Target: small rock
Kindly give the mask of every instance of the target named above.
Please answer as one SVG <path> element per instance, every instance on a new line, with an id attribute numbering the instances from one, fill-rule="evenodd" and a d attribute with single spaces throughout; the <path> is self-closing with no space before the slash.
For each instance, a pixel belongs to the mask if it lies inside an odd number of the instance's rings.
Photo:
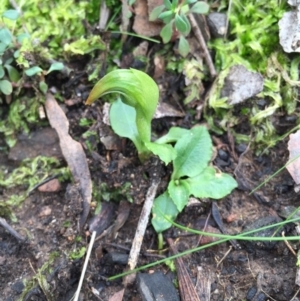
<path id="1" fill-rule="evenodd" d="M 284 13 L 282 18 L 279 22 L 279 33 L 280 43 L 283 48 L 284 51 L 288 53 L 296 52 L 300 52 L 299 41 L 297 38 L 299 35 L 298 31 L 297 33 L 298 28 L 298 24 L 299 20 L 297 18 L 297 12 L 295 11 L 289 11 L 291 12 L 286 12 Z"/>
<path id="2" fill-rule="evenodd" d="M 214 12 L 215 13 L 210 13 L 207 17 L 207 22 L 212 36 L 216 38 L 223 38 L 226 34 L 226 26 L 227 18 L 226 14 L 222 13 Z"/>
<path id="3" fill-rule="evenodd" d="M 247 145 L 245 144 L 240 144 L 236 146 L 236 150 L 238 153 L 242 153 L 246 151 L 247 147 Z"/>
<path id="4" fill-rule="evenodd" d="M 137 278 L 137 285 L 143 301 L 180 301 L 179 297 L 175 288 L 171 281 L 162 273 L 162 272 L 158 271 L 152 274 L 138 273 Z"/>
<path id="5" fill-rule="evenodd" d="M 231 106 L 242 102 L 260 93 L 263 89 L 264 81 L 263 76 L 259 73 L 253 72 L 248 70 L 242 65 L 236 65 L 231 67 L 227 76 L 225 80 L 224 86 L 221 92 L 221 97 L 228 97 L 228 102 Z"/>
<path id="6" fill-rule="evenodd" d="M 39 214 L 37 215 L 40 217 L 48 216 L 51 215 L 52 211 L 51 207 L 49 206 L 43 206 Z"/>
<path id="7" fill-rule="evenodd" d="M 110 253 L 105 255 L 106 262 L 109 262 L 120 265 L 126 265 L 128 263 L 128 259 L 129 255 L 124 253 L 114 252 L 110 252 Z"/>
<path id="8" fill-rule="evenodd" d="M 257 297 L 256 297 L 254 301 L 265 301 L 267 299 L 265 294 L 262 292 L 260 292 Z"/>
<path id="9" fill-rule="evenodd" d="M 228 153 L 225 151 L 221 149 L 220 150 L 219 148 L 218 153 L 219 158 L 225 161 L 227 161 L 229 157 Z"/>
<path id="10" fill-rule="evenodd" d="M 38 187 L 38 191 L 43 192 L 57 192 L 61 190 L 61 185 L 58 179 L 53 179 Z"/>
<path id="11" fill-rule="evenodd" d="M 23 282 L 21 281 L 19 281 L 15 283 L 12 285 L 12 290 L 16 292 L 17 294 L 21 294 L 24 289 L 24 287 L 25 287 Z"/>
<path id="12" fill-rule="evenodd" d="M 246 297 L 246 299 L 247 301 L 251 301 L 254 297 L 256 295 L 257 289 L 256 287 L 251 287 L 248 291 Z"/>
<path id="13" fill-rule="evenodd" d="M 257 102 L 257 104 L 260 109 L 264 109 L 267 105 L 267 101 L 264 99 L 259 99 Z"/>

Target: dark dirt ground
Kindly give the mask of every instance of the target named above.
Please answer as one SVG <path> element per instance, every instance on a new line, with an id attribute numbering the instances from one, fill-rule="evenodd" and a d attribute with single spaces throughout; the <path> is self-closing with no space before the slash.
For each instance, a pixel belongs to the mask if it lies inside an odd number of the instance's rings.
<path id="1" fill-rule="evenodd" d="M 53 295 L 52 300 L 70 300 L 76 289 L 84 259 L 70 260 L 68 254 L 77 247 L 87 245 L 89 238 L 83 233 L 78 233 L 77 224 L 80 205 L 72 193 L 71 183 L 65 183 L 59 193 L 48 193 L 34 192 L 15 213 L 18 220 L 13 226 L 18 232 L 28 237 L 25 243 L 18 241 L 1 227 L 0 244 L 0 300 L 18 300 L 24 287 L 24 280 L 29 281 L 48 259 L 53 252 L 57 252 L 58 256 L 51 265 L 51 271 L 46 271 L 45 275 Z M 183 258 L 193 280 L 197 278 L 197 267 L 204 267 L 211 282 L 211 300 L 290 300 L 297 290 L 295 283 L 296 260 L 283 243 L 276 244 L 269 249 L 253 244 L 241 244 L 241 249 L 232 250 L 220 264 L 218 264 L 229 248 L 229 244 L 224 244 L 189 255 Z M 89 157 L 89 163 L 93 179 L 97 186 L 104 181 L 111 187 L 116 187 L 128 181 L 131 183 L 130 192 L 134 196 L 135 204 L 130 205 L 130 216 L 115 238 L 103 238 L 95 243 L 82 292 L 82 300 L 108 300 L 111 295 L 122 287 L 121 280 L 108 282 L 103 278 L 122 272 L 125 266 L 111 262 L 108 258 L 112 252 L 128 254 L 138 220 L 144 195 L 149 184 L 141 175 L 146 172 L 137 160 L 134 151 L 124 154 L 128 159 L 129 164 L 118 169 L 119 150 L 110 153 L 110 164 L 100 149 L 99 156 Z M 249 188 L 253 188 L 283 165 L 287 158 L 285 143 L 283 142 L 276 149 L 272 149 L 268 156 L 256 157 L 250 151 L 239 157 L 239 165 L 235 163 L 229 152 L 225 171 L 230 172 L 236 171 L 241 189 L 236 189 L 231 195 L 217 202 L 227 232 L 233 234 L 242 231 L 246 225 L 262 217 L 277 216 L 282 206 L 292 205 L 299 206 L 298 198 L 293 189 L 293 182 L 286 170 L 273 179 L 262 189 L 258 191 L 256 197 L 249 194 Z M 196 205 L 186 208 L 179 218 L 178 222 L 200 230 L 211 209 L 211 200 L 205 200 Z M 156 249 L 156 235 L 149 224 L 143 243 L 139 266 L 152 261 L 156 258 L 142 255 Z M 195 247 L 198 240 L 198 236 L 185 236 L 176 229 L 171 229 L 164 235 L 168 237 L 179 238 L 177 247 L 181 251 Z M 40 287 L 36 284 L 23 300 L 48 300 Z M 125 291 L 124 300 L 142 300 L 134 284 Z M 170 273 L 165 265 L 160 265 L 150 269 Z M 82 115 L 83 109 L 72 109 L 72 116 L 77 113 Z M 220 165 L 221 160 L 220 151 L 214 162 Z M 75 237 L 80 234 L 84 239 L 77 243 Z M 7 162 L 7 156 L 2 156 L 3 165 Z M 226 142 L 226 138 L 218 137 L 222 141 Z M 118 211 L 116 202 L 113 210 Z M 251 292 L 256 297 L 250 298 Z M 164 170 L 166 177 L 169 171 Z M 111 216 L 110 224 L 115 215 Z M 166 250 L 165 255 L 171 254 Z"/>
<path id="2" fill-rule="evenodd" d="M 19 241 L 0 226 L 0 301 L 18 301 L 24 289 L 24 281 L 28 283 L 42 266 L 49 261 L 55 251 L 57 255 L 51 265 L 51 270 L 45 270 L 44 274 L 51 295 L 45 295 L 42 285 L 35 281 L 32 288 L 23 299 L 28 301 L 47 300 L 67 301 L 71 299 L 77 287 L 84 259 L 70 259 L 69 254 L 73 251 L 88 245 L 89 237 L 86 230 L 78 231 L 78 219 L 81 205 L 76 195 L 72 194 L 72 183 L 63 183 L 61 191 L 50 193 L 34 191 L 15 212 L 18 221 L 12 224 L 16 231 L 28 238 L 25 242 Z M 116 150 L 108 151 L 98 139 L 88 141 L 94 148 L 93 153 L 86 149 L 86 139 L 82 136 L 85 130 L 78 126 L 79 118 L 86 117 L 98 121 L 97 126 L 93 128 L 99 134 L 109 130 L 102 122 L 102 105 L 99 101 L 94 107 L 84 107 L 84 101 L 90 88 L 79 82 L 73 81 L 73 87 L 69 84 L 66 98 L 76 98 L 71 90 L 75 87 L 81 87 L 82 98 L 67 107 L 67 116 L 70 122 L 70 133 L 74 138 L 82 143 L 85 148 L 94 185 L 98 186 L 105 182 L 111 190 L 130 182 L 129 192 L 135 201 L 130 206 L 130 214 L 124 225 L 113 238 L 107 236 L 96 241 L 88 267 L 82 291 L 81 300 L 108 300 L 116 292 L 122 288 L 122 280 L 106 281 L 105 278 L 121 272 L 125 269 L 125 265 L 115 263 L 108 258 L 115 252 L 127 255 L 130 249 L 144 198 L 149 185 L 147 174 L 149 166 L 144 167 L 139 163 L 137 155 L 130 142 L 118 139 Z M 284 243 L 277 243 L 270 247 L 255 243 L 241 244 L 240 249 L 234 249 L 222 260 L 230 247 L 229 242 L 182 257 L 193 281 L 196 283 L 197 269 L 201 266 L 205 271 L 206 278 L 210 280 L 211 292 L 211 300 L 250 300 L 254 301 L 271 300 L 291 300 L 298 288 L 295 284 L 296 260 Z M 212 134 L 219 143 L 215 145 L 217 154 L 213 163 L 222 170 L 234 174 L 239 184 L 239 188 L 217 203 L 227 233 L 234 234 L 241 232 L 245 227 L 261 218 L 277 217 L 282 207 L 290 205 L 300 206 L 299 196 L 294 192 L 294 182 L 286 170 L 282 172 L 270 181 L 254 195 L 249 195 L 250 190 L 254 188 L 288 161 L 287 141 L 283 141 L 266 155 L 256 157 L 253 148 L 245 152 L 244 146 L 236 146 L 235 150 L 239 160 L 236 163 L 226 135 L 217 137 Z M 195 228 L 201 229 L 211 210 L 211 200 L 202 200 L 197 204 L 186 208 L 178 219 L 178 223 Z M 154 261 L 158 252 L 155 232 L 149 223 L 143 243 L 138 266 Z M 173 118 L 167 117 L 153 121 L 154 130 L 159 136 L 173 125 L 190 127 L 193 121 L 191 115 L 187 114 L 183 117 Z M 165 237 L 178 238 L 177 246 L 180 252 L 195 247 L 199 236 L 188 236 L 173 228 L 165 232 Z M 126 288 L 123 300 L 142 300 L 136 285 Z M 107 223 L 111 224 L 120 210 L 118 202 L 114 202 L 114 206 L 108 209 Z M 151 271 L 159 270 L 173 278 L 177 276 L 170 271 L 166 265 L 151 267 Z M 169 168 L 163 168 L 163 179 L 158 192 L 162 191 L 170 174 Z M 1 163 L 9 168 L 12 164 L 7 154 L 1 154 Z M 174 91 L 180 88 L 180 80 L 172 78 Z M 172 82 L 166 75 L 159 80 L 163 83 Z M 217 230 L 217 226 L 211 221 L 210 228 Z M 92 218 L 94 210 L 93 206 L 88 220 Z M 163 255 L 170 255 L 168 248 Z M 81 241 L 77 240 L 78 235 L 82 237 Z M 2 195 L 9 193 L 3 190 Z M 125 195 L 121 200 L 126 201 Z M 288 230 L 293 230 L 293 225 Z"/>

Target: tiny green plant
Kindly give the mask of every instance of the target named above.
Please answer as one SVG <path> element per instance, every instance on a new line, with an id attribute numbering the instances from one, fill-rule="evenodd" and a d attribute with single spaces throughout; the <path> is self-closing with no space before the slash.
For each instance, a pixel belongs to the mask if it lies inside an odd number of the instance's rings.
<path id="1" fill-rule="evenodd" d="M 118 135 L 131 139 L 137 148 L 141 162 L 153 154 L 158 156 L 165 164 L 173 162 L 173 170 L 167 190 L 154 201 L 152 222 L 161 242 L 162 237 L 161 233 L 170 227 L 177 216 L 186 206 L 191 195 L 200 198 L 208 198 L 219 199 L 230 193 L 237 185 L 236 181 L 228 174 L 218 172 L 209 164 L 211 160 L 213 151 L 212 142 L 207 128 L 203 126 L 197 126 L 189 130 L 177 127 L 172 127 L 167 134 L 154 142 L 150 142 L 151 134 L 151 120 L 154 114 L 158 101 L 159 94 L 157 85 L 146 73 L 133 69 L 127 70 L 123 69 L 110 72 L 99 81 L 92 90 L 87 100 L 88 105 L 101 96 L 111 93 L 118 93 L 123 97 L 114 101 L 110 110 L 110 122 L 113 129 Z"/>
<path id="2" fill-rule="evenodd" d="M 17 69 L 13 65 L 18 54 L 16 47 L 17 44 L 22 42 L 25 34 L 18 35 L 16 38 L 11 31 L 5 23 L 5 19 L 7 22 L 14 23 L 18 19 L 19 13 L 15 10 L 10 9 L 3 12 L 1 16 L 0 27 L 0 92 L 5 95 L 9 95 L 12 93 L 13 87 L 12 83 L 16 82 L 20 79 L 20 75 Z"/>
<path id="3" fill-rule="evenodd" d="M 191 25 L 189 20 L 187 16 L 191 13 L 204 14 L 208 12 L 209 8 L 208 4 L 203 1 L 191 0 L 185 0 L 180 3 L 176 0 L 163 0 L 164 4 L 154 8 L 150 15 L 150 21 L 154 21 L 157 19 L 161 19 L 165 25 L 162 29 L 160 34 L 162 38 L 164 43 L 168 43 L 173 37 L 179 37 L 179 41 L 178 50 L 181 55 L 185 57 L 190 51 L 189 44 L 186 38 L 191 30 Z"/>

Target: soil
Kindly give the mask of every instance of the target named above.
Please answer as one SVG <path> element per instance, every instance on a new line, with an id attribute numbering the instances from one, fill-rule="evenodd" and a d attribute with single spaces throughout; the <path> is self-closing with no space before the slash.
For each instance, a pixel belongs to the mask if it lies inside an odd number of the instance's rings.
<path id="1" fill-rule="evenodd" d="M 82 247 L 87 247 L 90 237 L 87 226 L 83 229 L 78 228 L 81 205 L 72 183 L 63 183 L 60 192 L 40 192 L 36 190 L 14 211 L 18 222 L 8 221 L 17 232 L 28 239 L 19 241 L 0 226 L 0 301 L 28 300 L 52 300 L 69 301 L 76 291 L 85 257 L 71 258 L 69 254 L 80 251 Z M 73 92 L 72 79 L 63 87 L 65 95 L 73 95 L 74 102 L 68 104 L 66 110 L 70 125 L 70 134 L 83 144 L 86 152 L 94 186 L 98 187 L 104 182 L 109 192 L 127 183 L 131 183 L 127 192 L 133 199 L 128 217 L 124 225 L 113 235 L 106 235 L 96 241 L 89 263 L 81 294 L 81 300 L 108 300 L 115 293 L 122 289 L 122 280 L 108 281 L 107 278 L 122 272 L 126 267 L 126 259 L 129 252 L 145 196 L 150 185 L 149 176 L 152 160 L 144 165 L 140 164 L 135 150 L 129 141 L 114 137 L 114 147 L 109 151 L 98 139 L 82 137 L 85 130 L 77 124 L 82 117 L 97 120 L 97 126 L 92 128 L 99 134 L 112 135 L 108 126 L 102 122 L 102 104 L 98 103 L 93 107 L 84 107 L 84 100 L 91 87 L 85 85 L 86 78 L 79 69 L 78 75 L 81 79 L 82 99 L 76 100 Z M 210 284 L 211 294 L 210 300 L 249 300 L 253 301 L 266 300 L 291 300 L 298 290 L 295 280 L 297 270 L 296 259 L 284 243 L 268 244 L 239 242 L 237 248 L 233 248 L 230 243 L 225 243 L 182 257 L 193 283 L 196 283 L 198 267 L 203 267 Z M 230 195 L 216 203 L 222 218 L 225 233 L 235 234 L 247 229 L 257 228 L 271 220 L 277 221 L 282 207 L 291 205 L 296 207 L 300 206 L 298 195 L 294 191 L 294 182 L 285 169 L 255 193 L 250 195 L 250 191 L 280 168 L 288 161 L 287 140 L 282 141 L 265 155 L 255 156 L 256 150 L 240 145 L 232 148 L 227 135 L 217 136 L 212 133 L 216 154 L 213 164 L 223 171 L 231 173 L 240 185 Z M 178 223 L 197 229 L 203 229 L 205 222 L 211 211 L 212 200 L 201 200 L 197 203 L 189 206 L 179 216 Z M 149 222 L 143 242 L 138 265 L 143 265 L 171 254 L 168 248 L 162 255 L 157 250 L 157 236 Z M 190 128 L 194 122 L 193 116 L 186 111 L 184 117 L 165 117 L 153 121 L 153 130 L 158 136 L 174 125 Z M 205 244 L 198 236 L 189 235 L 173 227 L 164 233 L 165 240 L 168 236 L 174 239 L 180 252 L 197 246 L 198 242 Z M 120 201 L 127 201 L 125 194 L 120 194 L 101 218 L 101 232 L 115 221 L 122 209 Z M 166 73 L 159 80 L 170 94 L 177 95 L 182 85 L 182 79 Z M 137 284 L 126 288 L 123 300 L 142 301 Z M 170 175 L 170 167 L 163 167 L 161 184 L 158 193 L 163 191 Z M 151 272 L 159 270 L 176 278 L 176 272 L 171 272 L 166 264 L 151 267 Z M 2 154 L 1 163 L 11 169 L 9 154 Z M 96 207 L 93 202 L 87 225 L 92 222 Z M 218 231 L 218 227 L 210 217 L 208 224 L 212 231 Z M 112 261 L 112 254 L 119 254 L 123 260 Z M 286 230 L 286 236 L 293 231 L 294 225 L 290 225 Z M 245 124 L 241 124 L 236 132 L 245 132 Z M 180 105 L 165 101 L 180 111 Z M 168 94 L 163 95 L 168 100 Z"/>

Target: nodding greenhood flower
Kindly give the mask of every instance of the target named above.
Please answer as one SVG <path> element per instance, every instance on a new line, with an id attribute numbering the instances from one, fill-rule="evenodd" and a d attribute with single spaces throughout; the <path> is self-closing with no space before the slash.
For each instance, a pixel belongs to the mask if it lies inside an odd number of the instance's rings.
<path id="1" fill-rule="evenodd" d="M 99 81 L 97 83 L 92 90 L 85 104 L 90 104 L 100 97 L 110 93 L 117 93 L 121 94 L 123 102 L 135 108 L 136 112 L 136 124 L 141 141 L 144 143 L 150 142 L 151 134 L 151 122 L 157 106 L 159 98 L 159 90 L 157 85 L 152 78 L 143 72 L 135 69 L 119 69 L 111 72 L 106 75 Z"/>

